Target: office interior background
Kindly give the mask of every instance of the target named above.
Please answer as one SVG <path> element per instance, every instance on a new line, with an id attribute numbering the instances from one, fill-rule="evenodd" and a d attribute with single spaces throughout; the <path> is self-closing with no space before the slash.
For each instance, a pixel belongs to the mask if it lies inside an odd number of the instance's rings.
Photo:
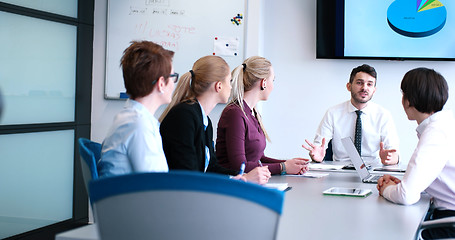
<path id="1" fill-rule="evenodd" d="M 444 76 L 448 82 L 451 96 L 454 91 L 455 64 L 451 61 L 398 61 L 376 60 L 320 59 L 316 59 L 316 0 L 307 1 L 289 0 L 280 1 L 268 0 L 248 0 L 246 44 L 245 56 L 261 55 L 271 60 L 276 73 L 275 87 L 268 100 L 260 105 L 265 126 L 273 142 L 267 143 L 266 154 L 283 159 L 300 156 L 308 157 L 307 151 L 300 147 L 306 139 L 313 140 L 317 128 L 326 110 L 330 107 L 350 99 L 350 93 L 345 89 L 351 70 L 356 66 L 366 63 L 376 68 L 378 73 L 377 88 L 373 101 L 385 107 L 392 113 L 400 139 L 401 160 L 408 161 L 417 142 L 415 130 L 417 124 L 408 120 L 402 108 L 400 86 L 402 78 L 407 71 L 417 67 L 433 68 Z M 96 1 L 95 5 L 93 81 L 92 92 L 92 140 L 102 141 L 106 134 L 114 116 L 123 106 L 123 101 L 104 100 L 104 92 L 106 28 L 107 1 Z M 215 126 L 223 108 L 220 104 L 210 116 Z M 451 109 L 455 106 L 453 97 L 449 97 L 446 107 Z M 195 61 L 202 56 L 193 56 Z M 188 63 L 189 70 L 193 63 Z"/>
<path id="2" fill-rule="evenodd" d="M 321 119 L 328 108 L 349 99 L 350 95 L 345 86 L 352 68 L 365 63 L 374 66 L 378 73 L 377 90 L 372 100 L 392 112 L 400 140 L 400 159 L 404 162 L 408 161 L 417 142 L 415 129 L 417 124 L 408 120 L 402 108 L 401 101 L 400 83 L 403 76 L 408 70 L 418 67 L 433 68 L 444 76 L 448 82 L 450 91 L 446 108 L 453 109 L 454 103 L 453 95 L 454 91 L 455 65 L 453 61 L 409 61 L 316 59 L 316 0 L 305 1 L 297 0 L 247 0 L 245 56 L 261 55 L 271 60 L 276 72 L 275 87 L 268 101 L 261 103 L 260 108 L 265 126 L 273 142 L 267 143 L 266 154 L 277 158 L 308 157 L 307 151 L 300 147 L 306 139 L 312 140 Z M 5 129 L 4 125 L 18 123 L 8 123 L 8 109 L 0 122 L 0 207 L 0 222 L 7 217 L 13 217 L 15 222 L 24 219 L 45 218 L 45 223 L 41 227 L 71 218 L 74 205 L 83 200 L 72 197 L 75 192 L 72 188 L 76 158 L 74 138 L 88 134 L 88 130 L 78 133 L 78 123 L 64 124 L 68 122 L 77 122 L 76 106 L 90 98 L 80 93 L 91 90 L 91 103 L 80 106 L 80 110 L 89 110 L 91 114 L 91 121 L 81 122 L 80 128 L 89 127 L 90 137 L 93 141 L 102 142 L 116 113 L 120 111 L 124 104 L 122 100 L 104 100 L 106 38 L 107 20 L 106 20 L 108 0 L 95 0 L 94 5 L 93 34 L 93 58 L 91 80 L 93 85 L 74 89 L 74 86 L 88 79 L 75 78 L 75 61 L 67 74 L 63 74 L 58 79 L 64 79 L 68 86 L 61 86 L 70 94 L 70 102 L 58 109 L 50 104 L 46 109 L 50 117 L 57 112 L 64 115 L 39 121 L 58 125 L 45 125 L 56 128 L 49 131 L 33 130 L 25 134 L 23 127 L 11 134 L 12 129 Z M 33 73 L 26 77 L 33 79 L 19 85 L 1 77 L 6 70 L 0 66 L 0 87 L 8 100 L 9 88 L 52 91 L 57 81 L 47 83 L 41 79 L 34 80 Z M 35 39 L 28 35 L 22 36 L 6 26 L 10 24 L 19 24 L 23 20 L 12 18 L 7 21 L 0 21 L 0 37 L 4 34 L 29 38 L 25 46 Z M 57 27 L 58 37 L 69 38 L 68 48 L 75 48 L 75 29 L 61 29 Z M 20 119 L 29 119 L 45 114 L 41 112 L 32 112 L 30 108 L 22 108 L 15 113 L 30 112 L 29 115 L 15 115 Z M 16 53 L 12 51 L 6 51 L 9 43 L 4 43 L 0 49 L 8 54 L 0 56 L 0 63 L 6 63 Z M 215 126 L 223 108 L 221 104 L 210 115 Z M 48 200 L 56 196 L 53 191 L 66 192 L 60 198 L 57 205 Z M 52 174 L 56 177 L 46 181 L 35 181 L 42 178 L 43 174 Z M 69 7 L 70 15 L 77 16 L 74 10 L 77 0 Z M 53 52 L 41 52 L 38 58 L 46 59 Z M 65 5 L 59 1 L 46 1 L 53 5 Z M 28 49 L 22 56 L 26 58 L 32 53 L 32 49 Z M 15 4 L 21 4 L 26 1 L 0 1 Z M 35 154 L 46 149 L 50 152 L 45 155 Z M 78 48 L 78 52 L 91 51 L 92 49 Z M 0 18 L 11 13 L 0 12 Z M 74 51 L 70 51 L 72 59 L 76 59 Z M 60 149 L 60 154 L 53 153 L 56 148 Z M 16 66 L 16 71 L 21 72 L 21 66 Z M 187 69 L 191 68 L 193 62 L 189 62 Z M 6 108 L 14 106 L 6 102 Z M 202 56 L 193 56 L 195 61 Z M 13 168 L 17 170 L 12 173 L 8 170 Z M 19 180 L 27 183 L 20 186 Z M 24 228 L 24 232 L 35 228 Z M 45 33 L 36 30 L 35 34 Z M 29 20 L 36 23 L 41 20 Z M 52 144 L 52 148 L 44 148 Z M 53 213 L 49 216 L 43 213 Z M 69 113 L 65 114 L 69 107 Z"/>

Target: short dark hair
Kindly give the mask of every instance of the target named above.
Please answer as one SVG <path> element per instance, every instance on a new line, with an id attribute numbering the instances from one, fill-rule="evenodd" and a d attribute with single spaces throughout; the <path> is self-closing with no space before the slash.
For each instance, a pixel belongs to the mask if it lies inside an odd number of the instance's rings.
<path id="1" fill-rule="evenodd" d="M 165 78 L 167 83 L 172 67 L 172 60 L 174 52 L 165 49 L 159 45 L 149 41 L 132 41 L 130 46 L 124 51 L 121 61 L 121 65 L 123 72 L 124 84 L 128 95 L 133 99 L 146 96 L 152 92 L 154 86 L 158 79 L 162 76 Z"/>
<path id="2" fill-rule="evenodd" d="M 349 83 L 353 84 L 351 83 L 353 82 L 355 75 L 359 72 L 363 72 L 368 74 L 376 79 L 377 79 L 377 73 L 375 69 L 373 67 L 366 64 L 364 64 L 362 65 L 357 67 L 352 70 L 350 76 Z M 375 84 L 376 86 L 376 82 L 375 80 Z"/>
<path id="3" fill-rule="evenodd" d="M 441 111 L 448 99 L 448 84 L 441 74 L 432 69 L 424 68 L 417 68 L 407 72 L 403 78 L 401 85 L 401 89 L 403 94 L 403 98 L 409 101 L 410 107 L 415 107 L 420 113 L 432 113 Z"/>

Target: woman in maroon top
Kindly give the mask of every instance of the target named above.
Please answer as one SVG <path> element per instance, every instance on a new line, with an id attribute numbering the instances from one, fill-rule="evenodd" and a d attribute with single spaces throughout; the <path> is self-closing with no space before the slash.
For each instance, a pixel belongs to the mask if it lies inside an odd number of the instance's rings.
<path id="1" fill-rule="evenodd" d="M 262 57 L 255 56 L 245 60 L 243 64 L 234 69 L 232 73 L 232 100 L 223 111 L 218 124 L 216 146 L 216 153 L 219 164 L 224 167 L 232 169 L 239 169 L 242 163 L 246 163 L 245 173 L 261 165 L 267 166 L 272 174 L 302 174 L 308 170 L 308 159 L 299 158 L 295 158 L 288 160 L 280 160 L 267 157 L 263 154 L 266 146 L 266 139 L 270 140 L 264 128 L 259 114 L 255 108 L 256 104 L 260 101 L 267 100 L 270 93 L 273 89 L 273 82 L 275 77 L 273 68 L 270 61 Z"/>

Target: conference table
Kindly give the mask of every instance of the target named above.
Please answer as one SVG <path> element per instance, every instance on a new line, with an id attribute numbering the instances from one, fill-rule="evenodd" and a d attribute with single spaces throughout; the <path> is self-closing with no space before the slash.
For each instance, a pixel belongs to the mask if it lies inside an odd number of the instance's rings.
<path id="1" fill-rule="evenodd" d="M 426 194 L 422 194 L 421 199 L 415 204 L 407 206 L 391 203 L 379 195 L 375 184 L 362 183 L 357 173 L 351 170 L 327 171 L 328 175 L 320 178 L 310 178 L 298 176 L 272 176 L 270 183 L 286 183 L 293 188 L 286 192 L 282 216 L 279 224 L 277 240 L 292 239 L 398 239 L 402 240 L 409 239 L 414 239 L 415 233 L 420 223 L 423 219 L 429 207 L 430 197 Z M 366 197 L 358 197 L 323 195 L 323 191 L 332 187 L 342 187 L 372 189 L 372 194 Z"/>
<path id="2" fill-rule="evenodd" d="M 282 215 L 279 224 L 277 236 L 277 240 L 302 239 L 374 239 L 397 239 L 402 240 L 413 239 L 417 228 L 423 219 L 429 207 L 430 197 L 426 194 L 422 194 L 421 199 L 416 204 L 405 206 L 392 203 L 379 196 L 375 184 L 362 183 L 357 173 L 352 170 L 339 170 L 317 171 L 310 170 L 310 173 L 323 173 L 328 175 L 317 178 L 285 175 L 281 176 L 272 176 L 269 183 L 286 183 L 292 188 L 285 192 L 285 198 Z M 92 240 L 100 239 L 93 224 L 56 235 L 56 240 L 73 240 L 77 239 Z M 372 189 L 372 194 L 366 197 L 331 196 L 323 195 L 323 191 L 332 187 L 342 187 Z M 397 174 L 398 178 L 404 174 Z"/>

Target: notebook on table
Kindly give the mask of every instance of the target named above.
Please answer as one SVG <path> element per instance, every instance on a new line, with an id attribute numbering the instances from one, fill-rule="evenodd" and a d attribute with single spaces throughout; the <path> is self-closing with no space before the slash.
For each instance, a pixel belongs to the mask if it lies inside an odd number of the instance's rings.
<path id="1" fill-rule="evenodd" d="M 350 159 L 361 179 L 363 183 L 377 183 L 378 179 L 383 175 L 379 175 L 371 174 L 366 166 L 366 165 L 361 157 L 357 151 L 353 142 L 351 138 L 350 137 L 346 137 L 346 138 L 341 139 L 343 145 L 346 150 L 348 155 Z"/>

